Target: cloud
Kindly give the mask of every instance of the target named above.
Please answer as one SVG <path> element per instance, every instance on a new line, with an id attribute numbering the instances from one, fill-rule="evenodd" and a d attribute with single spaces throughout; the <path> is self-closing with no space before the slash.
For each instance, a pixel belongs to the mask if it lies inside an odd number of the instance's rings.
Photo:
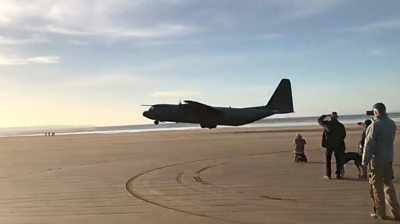
<path id="1" fill-rule="evenodd" d="M 390 30 L 395 30 L 400 29 L 400 20 L 387 20 L 385 21 L 384 21 L 356 26 L 347 28 L 344 30 L 350 32 L 365 33 L 376 33 L 385 31 Z"/>
<path id="2" fill-rule="evenodd" d="M 155 38 L 173 36 L 184 36 L 201 31 L 198 29 L 181 25 L 173 25 L 163 24 L 156 27 L 150 28 L 127 29 L 123 28 L 116 28 L 101 30 L 87 30 L 69 29 L 61 27 L 56 27 L 50 26 L 43 30 L 37 30 L 40 32 L 46 32 L 50 33 L 66 35 L 71 36 L 79 36 L 83 37 L 96 36 L 104 38 L 110 37 L 113 38 Z"/>
<path id="3" fill-rule="evenodd" d="M 0 16 L 0 24 L 4 24 L 2 25 L 9 24 L 11 22 L 9 18 L 7 16 L 1 15 Z"/>
<path id="4" fill-rule="evenodd" d="M 90 44 L 88 42 L 79 40 L 72 40 L 67 43 L 74 45 L 83 46 Z"/>
<path id="5" fill-rule="evenodd" d="M 48 41 L 48 40 L 39 36 L 33 36 L 23 39 L 12 38 L 3 36 L 0 36 L 0 65 L 18 65 L 41 64 L 58 64 L 60 60 L 60 56 L 41 56 L 23 57 L 18 54 L 18 52 L 23 50 L 27 45 L 31 45 L 44 43 Z"/>
<path id="6" fill-rule="evenodd" d="M 47 39 L 42 38 L 38 37 L 33 37 L 25 39 L 20 39 L 10 38 L 2 36 L 0 36 L 0 45 L 8 45 L 6 46 L 16 45 L 31 44 L 42 43 L 47 42 Z"/>
<path id="7" fill-rule="evenodd" d="M 151 94 L 151 97 L 156 98 L 183 98 L 195 96 L 201 95 L 201 92 L 195 91 L 181 90 L 183 91 L 163 91 L 155 92 Z"/>
<path id="8" fill-rule="evenodd" d="M 45 56 L 41 57 L 34 57 L 26 59 L 27 62 L 29 63 L 46 64 L 55 64 L 59 63 L 60 57 L 58 56 Z"/>
<path id="9" fill-rule="evenodd" d="M 61 0 L 2 0 L 0 4 L 0 25 L 8 29 L 32 33 L 41 33 L 62 35 L 66 38 L 75 37 L 96 37 L 104 39 L 115 38 L 143 38 L 183 37 L 206 32 L 213 33 L 226 33 L 226 28 L 230 31 L 243 29 L 257 31 L 265 27 L 265 23 L 274 26 L 282 22 L 292 21 L 296 19 L 309 17 L 333 9 L 341 0 L 307 0 L 303 1 L 291 0 L 286 1 L 276 0 L 263 1 L 257 0 L 251 2 L 224 0 L 216 1 L 208 0 L 200 1 L 188 0 L 184 1 L 180 0 L 133 0 L 99 0 L 93 1 L 71 0 L 67 1 Z"/>
<path id="10" fill-rule="evenodd" d="M 44 56 L 25 58 L 20 58 L 16 57 L 12 58 L 8 57 L 4 57 L 0 56 L 0 65 L 20 65 L 39 64 L 58 64 L 60 60 L 60 57 L 58 56 Z"/>
<path id="11" fill-rule="evenodd" d="M 124 0 L 109 1 L 105 0 L 90 1 L 68 0 L 70 1 L 52 0 L 33 0 L 28 2 L 19 0 L 3 0 L 0 4 L 0 24 L 9 29 L 26 32 L 57 34 L 57 35 L 87 37 L 97 36 L 103 38 L 151 38 L 181 36 L 189 35 L 200 31 L 201 29 L 191 26 L 183 24 L 178 20 L 164 18 L 160 15 L 155 15 L 149 16 L 145 12 L 160 4 L 175 5 L 180 3 L 177 1 L 172 1 L 158 0 L 151 3 L 141 0 L 134 1 Z M 159 14 L 154 11 L 153 14 Z"/>
<path id="12" fill-rule="evenodd" d="M 150 38 L 162 37 L 173 36 L 184 36 L 192 34 L 200 31 L 200 29 L 192 27 L 190 27 L 182 25 L 173 25 L 163 24 L 158 26 L 151 29 L 144 29 L 130 30 L 126 29 L 118 30 L 119 29 L 113 30 L 108 30 L 103 34 L 109 34 L 110 36 L 121 37 L 127 37 Z"/>

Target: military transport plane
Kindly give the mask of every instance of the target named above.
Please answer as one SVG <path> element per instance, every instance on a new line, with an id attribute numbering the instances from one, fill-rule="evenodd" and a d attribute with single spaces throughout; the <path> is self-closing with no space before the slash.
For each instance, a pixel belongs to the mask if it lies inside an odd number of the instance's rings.
<path id="1" fill-rule="evenodd" d="M 153 120 L 156 125 L 160 122 L 192 123 L 199 124 L 203 128 L 215 128 L 219 125 L 239 126 L 250 123 L 275 114 L 281 114 L 294 112 L 293 107 L 292 93 L 290 80 L 286 79 L 282 79 L 266 106 L 242 108 L 220 107 L 215 107 L 189 100 L 185 100 L 183 104 L 179 103 L 178 105 L 166 104 L 156 104 L 151 106 L 147 111 L 143 112 L 143 116 Z"/>

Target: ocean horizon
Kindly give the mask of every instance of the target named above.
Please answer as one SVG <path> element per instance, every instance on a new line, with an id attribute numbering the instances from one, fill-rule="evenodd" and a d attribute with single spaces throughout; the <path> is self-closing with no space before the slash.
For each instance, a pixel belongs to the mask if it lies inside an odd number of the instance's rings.
<path id="1" fill-rule="evenodd" d="M 65 126 L 48 126 L 26 127 L 0 128 L 0 137 L 23 136 L 43 136 L 47 133 L 55 133 L 55 135 L 91 134 L 103 134 L 126 133 L 160 131 L 183 130 L 192 130 L 201 129 L 200 124 L 164 122 L 157 125 L 153 124 L 139 124 L 127 125 L 105 126 L 81 126 L 77 127 Z M 309 116 L 307 117 L 300 117 L 280 118 L 268 117 L 252 123 L 235 127 L 238 128 L 247 128 L 256 127 L 260 128 L 265 127 L 278 127 L 301 126 L 307 126 L 318 125 L 317 120 L 319 116 Z M 352 115 L 340 115 L 339 120 L 344 124 L 357 124 L 358 122 L 362 122 L 367 119 L 371 119 L 371 116 L 363 114 L 354 114 Z M 395 122 L 400 122 L 400 112 L 397 112 L 388 114 Z M 233 126 L 225 126 L 221 125 L 216 128 L 228 128 Z"/>

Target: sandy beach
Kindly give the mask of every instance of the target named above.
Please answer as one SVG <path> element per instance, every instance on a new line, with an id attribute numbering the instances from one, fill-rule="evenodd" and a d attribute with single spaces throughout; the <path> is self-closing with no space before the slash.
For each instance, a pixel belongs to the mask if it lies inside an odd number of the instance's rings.
<path id="1" fill-rule="evenodd" d="M 109 134 L 77 135 L 46 137 L 9 137 L 0 139 L 0 223 L 148 223 L 333 223 L 381 223 L 369 217 L 371 206 L 368 181 L 358 181 L 356 167 L 352 164 L 346 164 L 346 174 L 343 180 L 323 180 L 324 170 L 324 150 L 320 147 L 321 129 L 314 127 L 257 128 L 227 128 L 211 130 L 177 131 L 119 134 Z M 292 143 L 296 132 L 301 132 L 307 141 L 306 152 L 310 163 L 297 164 L 293 162 Z M 362 129 L 354 126 L 347 126 L 347 151 L 355 151 Z M 400 173 L 400 153 L 396 153 L 395 166 L 395 184 L 399 193 Z M 400 136 L 396 137 L 396 150 L 399 150 Z"/>

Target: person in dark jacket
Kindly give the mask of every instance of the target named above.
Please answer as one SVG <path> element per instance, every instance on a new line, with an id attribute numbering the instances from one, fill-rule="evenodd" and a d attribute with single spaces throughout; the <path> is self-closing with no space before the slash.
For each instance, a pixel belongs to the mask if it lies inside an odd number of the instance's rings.
<path id="1" fill-rule="evenodd" d="M 321 115 L 318 120 L 318 123 L 324 128 L 322 140 L 322 147 L 326 148 L 325 157 L 326 155 L 326 174 L 323 179 L 331 179 L 331 161 L 332 155 L 334 152 L 336 163 L 336 178 L 341 180 L 342 176 L 343 168 L 344 153 L 346 148 L 344 139 L 346 138 L 346 131 L 344 125 L 338 121 L 338 115 L 336 112 L 332 112 L 332 114 L 328 115 Z"/>

